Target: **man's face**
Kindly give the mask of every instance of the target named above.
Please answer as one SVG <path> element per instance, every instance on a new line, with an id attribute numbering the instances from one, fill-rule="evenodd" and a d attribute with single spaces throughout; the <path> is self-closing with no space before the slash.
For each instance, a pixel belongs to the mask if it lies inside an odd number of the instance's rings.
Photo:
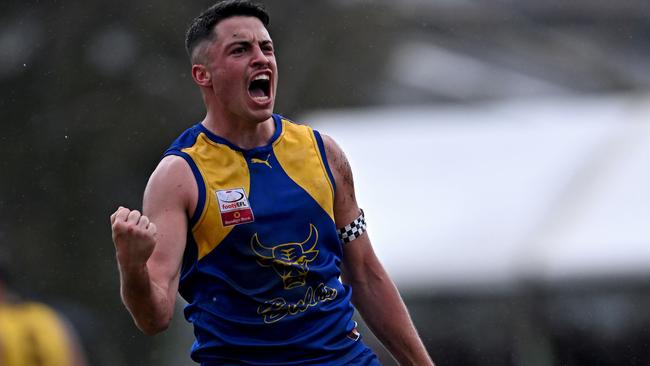
<path id="1" fill-rule="evenodd" d="M 208 65 L 206 65 L 212 76 L 212 87 L 216 96 L 216 103 L 229 117 L 257 123 L 267 120 L 273 112 L 277 82 L 277 68 L 272 41 L 268 32 L 260 20 L 254 17 L 236 16 L 221 21 L 216 27 L 217 38 L 208 49 Z"/>

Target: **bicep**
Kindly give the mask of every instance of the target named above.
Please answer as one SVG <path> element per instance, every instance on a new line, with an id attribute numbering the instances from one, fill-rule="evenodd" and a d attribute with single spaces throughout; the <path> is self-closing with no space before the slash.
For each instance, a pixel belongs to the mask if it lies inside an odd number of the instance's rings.
<path id="1" fill-rule="evenodd" d="M 326 135 L 322 135 L 329 165 L 333 174 L 337 188 L 334 203 L 335 222 L 338 229 L 349 224 L 359 217 L 360 211 L 356 198 L 352 169 L 342 149 L 336 144 L 334 140 Z M 348 283 L 360 281 L 364 281 L 364 277 L 368 272 L 369 268 L 372 272 L 379 263 L 371 244 L 368 234 L 364 233 L 351 242 L 343 244 L 343 261 L 342 272 L 343 280 Z"/>
<path id="2" fill-rule="evenodd" d="M 340 228 L 350 223 L 358 217 L 360 212 L 356 199 L 352 170 L 348 160 L 343 151 L 332 138 L 326 135 L 322 134 L 327 160 L 332 172 L 336 186 L 336 193 L 334 199 L 334 217 L 337 228 Z"/>
<path id="3" fill-rule="evenodd" d="M 156 226 L 156 245 L 147 265 L 152 280 L 172 292 L 176 292 L 178 284 L 178 278 L 186 243 L 186 238 L 188 227 L 188 214 L 194 207 L 198 188 L 188 165 L 182 158 L 175 156 L 168 156 L 161 161 L 148 182 L 143 201 L 143 212 Z"/>

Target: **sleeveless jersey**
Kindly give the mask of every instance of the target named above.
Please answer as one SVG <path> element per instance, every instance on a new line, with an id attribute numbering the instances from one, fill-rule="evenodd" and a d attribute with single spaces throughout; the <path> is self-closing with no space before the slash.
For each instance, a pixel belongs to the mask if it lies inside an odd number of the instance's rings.
<path id="1" fill-rule="evenodd" d="M 7 366 L 68 366 L 72 364 L 71 346 L 64 325 L 56 313 L 48 307 L 42 304 L 29 302 L 30 303 L 6 304 L 0 304 L 0 365 Z"/>
<path id="2" fill-rule="evenodd" d="M 196 339 L 192 348 L 192 358 L 203 365 L 251 364 L 256 365 L 341 365 L 367 349 L 365 345 L 350 335 L 355 326 L 350 298 L 351 290 L 339 280 L 342 249 L 334 221 L 333 209 L 335 184 L 325 156 L 323 143 L 319 133 L 306 126 L 296 124 L 274 114 L 275 133 L 267 145 L 249 150 L 241 149 L 198 124 L 185 131 L 164 154 L 182 156 L 191 168 L 198 184 L 199 198 L 195 212 L 189 222 L 188 238 L 182 265 L 179 292 L 188 303 L 184 311 L 187 320 L 193 324 Z"/>

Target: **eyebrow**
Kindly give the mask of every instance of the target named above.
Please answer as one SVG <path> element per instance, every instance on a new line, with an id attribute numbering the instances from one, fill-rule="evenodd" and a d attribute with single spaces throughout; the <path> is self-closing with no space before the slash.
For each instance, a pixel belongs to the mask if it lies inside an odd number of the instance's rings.
<path id="1" fill-rule="evenodd" d="M 249 46 L 254 43 L 253 42 L 245 40 L 241 40 L 239 41 L 235 41 L 226 45 L 226 48 L 231 48 L 231 47 L 236 45 L 243 46 Z M 263 40 L 258 43 L 261 45 L 273 45 L 273 44 L 272 40 Z"/>

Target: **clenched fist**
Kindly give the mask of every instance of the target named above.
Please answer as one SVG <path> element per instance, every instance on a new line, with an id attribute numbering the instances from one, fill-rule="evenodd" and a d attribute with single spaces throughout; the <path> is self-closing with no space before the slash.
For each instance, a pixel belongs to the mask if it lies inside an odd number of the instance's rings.
<path id="1" fill-rule="evenodd" d="M 117 259 L 121 268 L 126 269 L 132 269 L 141 268 L 145 266 L 155 247 L 156 243 L 156 227 L 154 223 L 150 222 L 147 216 L 142 215 L 139 211 L 129 209 L 121 206 L 111 215 L 112 237 L 115 246 Z"/>

